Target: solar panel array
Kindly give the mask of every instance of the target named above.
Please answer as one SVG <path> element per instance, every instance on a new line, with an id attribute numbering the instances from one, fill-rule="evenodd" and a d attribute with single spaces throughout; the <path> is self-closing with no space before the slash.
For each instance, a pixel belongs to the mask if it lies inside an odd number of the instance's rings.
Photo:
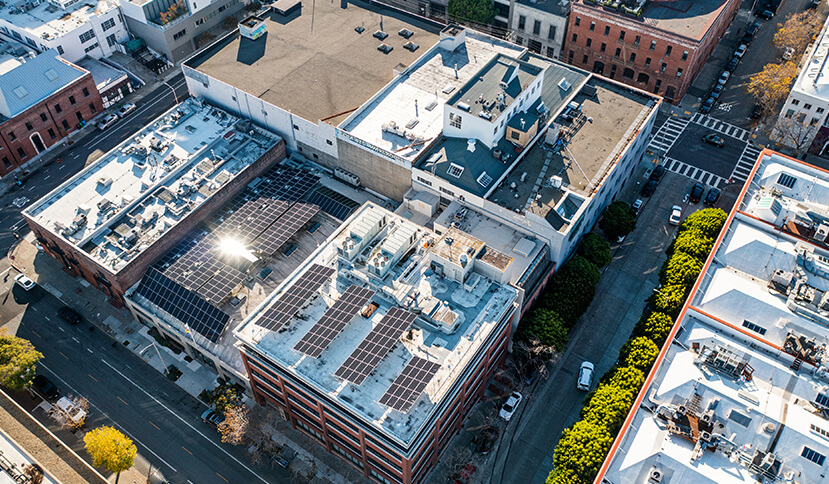
<path id="1" fill-rule="evenodd" d="M 297 344 L 294 349 L 314 358 L 318 357 L 338 335 L 375 293 L 375 291 L 355 285 L 351 285 L 304 336 Z"/>
<path id="2" fill-rule="evenodd" d="M 182 322 L 188 327 L 208 338 L 211 342 L 216 343 L 223 333 L 230 318 L 227 314 L 206 301 L 197 294 L 189 290 L 167 277 L 151 266 L 140 282 L 137 292 L 151 302 Z"/>
<path id="3" fill-rule="evenodd" d="M 318 205 L 313 205 L 301 203 L 297 203 L 283 216 L 260 235 L 254 243 L 254 248 L 263 254 L 272 255 L 276 253 L 280 247 L 307 223 L 319 210 Z"/>
<path id="4" fill-rule="evenodd" d="M 334 273 L 335 269 L 317 264 L 314 264 L 263 314 L 256 324 L 268 330 L 276 331 L 291 319 L 294 315 L 308 300 Z"/>
<path id="5" fill-rule="evenodd" d="M 335 375 L 357 385 L 361 384 L 378 365 L 406 329 L 413 323 L 417 316 L 410 312 L 394 306 L 384 316 L 380 322 L 366 337 L 338 369 Z"/>
<path id="6" fill-rule="evenodd" d="M 433 362 L 417 357 L 413 357 L 400 374 L 381 398 L 380 403 L 401 412 L 407 412 L 423 392 L 426 387 L 440 367 L 438 363 Z"/>
<path id="7" fill-rule="evenodd" d="M 346 220 L 350 216 L 354 209 L 329 197 L 315 190 L 309 197 L 308 200 L 311 203 L 317 204 L 323 211 L 340 220 Z"/>

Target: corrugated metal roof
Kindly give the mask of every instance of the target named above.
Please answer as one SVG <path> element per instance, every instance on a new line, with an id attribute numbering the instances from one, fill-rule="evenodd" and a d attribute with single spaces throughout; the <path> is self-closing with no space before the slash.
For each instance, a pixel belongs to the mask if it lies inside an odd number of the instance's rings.
<path id="1" fill-rule="evenodd" d="M 80 68 L 63 61 L 56 50 L 52 49 L 38 56 L 26 60 L 23 64 L 0 76 L 0 114 L 12 118 L 83 76 L 86 72 Z"/>

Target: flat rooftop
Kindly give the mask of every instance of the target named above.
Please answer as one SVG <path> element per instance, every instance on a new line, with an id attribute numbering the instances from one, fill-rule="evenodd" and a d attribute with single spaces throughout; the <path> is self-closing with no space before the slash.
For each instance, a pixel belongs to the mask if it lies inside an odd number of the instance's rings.
<path id="1" fill-rule="evenodd" d="M 398 77 L 372 100 L 342 122 L 340 128 L 359 138 L 411 161 L 419 155 L 422 149 L 440 135 L 443 129 L 444 117 L 444 104 L 475 76 L 493 58 L 500 55 L 519 56 L 525 48 L 466 29 L 464 46 L 451 51 L 436 44 L 437 38 L 431 35 L 429 44 L 415 35 L 411 40 L 419 43 L 426 52 L 411 65 L 406 75 Z M 387 129 L 391 122 L 398 127 L 399 131 Z M 425 140 L 420 144 L 411 146 L 415 139 Z"/>
<path id="2" fill-rule="evenodd" d="M 188 61 L 187 65 L 312 122 L 325 118 L 332 124 L 337 125 L 345 116 L 329 118 L 334 115 L 358 108 L 392 80 L 394 69 L 402 70 L 416 61 L 421 52 L 410 52 L 402 47 L 408 41 L 397 32 L 405 28 L 415 33 L 409 40 L 426 48 L 437 42 L 439 28 L 430 24 L 379 6 L 353 0 L 348 2 L 323 2 L 316 4 L 312 12 L 310 3 L 286 17 L 272 11 L 266 18 L 267 34 L 254 41 L 238 36 L 216 44 Z M 384 42 L 394 48 L 386 55 L 377 49 Z M 382 41 L 372 36 L 379 29 L 389 36 Z M 365 29 L 361 34 L 355 31 L 358 26 Z"/>
<path id="3" fill-rule="evenodd" d="M 19 57 L 31 57 L 35 55 L 34 50 L 23 44 L 12 40 L 0 34 L 0 76 L 1 76 L 23 64 Z"/>
<path id="4" fill-rule="evenodd" d="M 473 271 L 466 284 L 460 284 L 447 277 L 440 277 L 430 269 L 430 245 L 445 242 L 434 233 L 373 204 L 365 204 L 256 311 L 237 332 L 237 337 L 277 364 L 323 394 L 336 406 L 346 409 L 360 419 L 404 445 L 421 433 L 438 404 L 458 382 L 458 378 L 511 307 L 517 295 L 515 288 L 498 284 Z M 393 331 L 390 348 L 376 353 L 381 358 L 374 369 L 359 358 L 353 366 L 347 364 L 366 338 L 386 317 L 396 313 L 410 316 L 406 324 Z M 429 362 L 435 372 L 423 388 L 413 392 L 410 406 L 395 406 L 383 397 L 410 361 Z M 322 343 L 314 335 L 325 313 L 338 302 L 345 292 L 367 291 L 329 339 Z M 295 290 L 292 285 L 312 272 L 319 274 L 310 296 L 303 302 L 298 301 L 298 315 L 290 314 L 278 324 L 273 308 L 275 302 L 284 307 L 283 294 Z M 375 254 L 390 255 L 384 275 L 378 275 L 375 270 L 382 267 Z M 340 371 L 343 366 L 364 374 L 363 380 Z M 372 313 L 359 311 L 371 303 L 378 307 Z M 316 347 L 316 356 L 309 356 Z"/>
<path id="5" fill-rule="evenodd" d="M 21 2 L 4 2 L 0 9 L 0 18 L 31 34 L 30 38 L 37 43 L 42 39 L 52 40 L 73 31 L 86 24 L 92 16 L 99 16 L 113 9 L 118 8 L 118 0 L 85 0 L 71 5 L 65 10 L 49 2 L 45 1 L 24 11 L 18 7 Z"/>
<path id="6" fill-rule="evenodd" d="M 659 99 L 592 75 L 585 85 L 556 118 L 556 123 L 563 126 L 566 149 L 538 142 L 488 198 L 509 210 L 534 213 L 545 218 L 558 230 L 564 230 L 569 224 L 569 220 L 584 200 L 589 199 L 615 165 L 618 157 L 656 106 Z M 556 188 L 551 181 L 552 176 L 561 178 L 561 188 Z M 558 81 L 554 78 L 548 81 L 553 85 Z M 548 82 L 545 75 L 545 87 Z"/>
<path id="7" fill-rule="evenodd" d="M 126 73 L 97 59 L 89 57 L 85 57 L 75 63 L 75 64 L 90 72 L 97 87 L 99 92 L 103 92 L 110 87 L 116 82 L 127 76 Z"/>
<path id="8" fill-rule="evenodd" d="M 644 13 L 635 20 L 630 21 L 698 41 L 702 40 L 716 19 L 729 3 L 737 0 L 675 0 L 664 2 L 647 2 Z M 601 5 L 582 0 L 578 2 L 589 7 L 600 9 Z M 623 12 L 615 12 L 615 16 L 626 17 Z"/>
<path id="9" fill-rule="evenodd" d="M 829 53 L 829 19 L 819 34 L 815 42 L 812 44 L 808 59 L 803 63 L 803 67 L 800 72 L 792 89 L 793 92 L 797 92 L 823 99 L 829 98 L 829 63 L 826 62 L 826 58 Z"/>
<path id="10" fill-rule="evenodd" d="M 278 137 L 196 99 L 188 99 L 163 115 L 29 207 L 23 214 L 39 225 L 76 245 L 107 270 L 116 273 L 216 193 L 231 180 L 282 140 Z"/>

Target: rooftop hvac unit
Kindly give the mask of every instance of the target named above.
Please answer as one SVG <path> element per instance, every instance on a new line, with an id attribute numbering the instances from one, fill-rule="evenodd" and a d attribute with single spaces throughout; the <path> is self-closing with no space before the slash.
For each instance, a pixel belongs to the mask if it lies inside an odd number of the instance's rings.
<path id="1" fill-rule="evenodd" d="M 827 238 L 827 234 L 829 234 L 829 225 L 825 224 L 820 224 L 817 229 L 814 235 L 814 239 L 823 242 L 825 242 Z"/>
<path id="2" fill-rule="evenodd" d="M 469 112 L 470 112 L 470 105 L 464 102 L 458 102 L 457 104 L 457 108 L 464 111 Z"/>
<path id="3" fill-rule="evenodd" d="M 550 181 L 551 186 L 556 189 L 560 189 L 563 185 L 563 181 L 562 177 L 555 175 L 557 176 L 551 176 Z"/>
<path id="4" fill-rule="evenodd" d="M 662 483 L 661 482 L 663 475 L 661 470 L 654 468 L 652 468 L 649 474 L 648 479 L 648 483 L 655 484 L 657 484 Z"/>
<path id="5" fill-rule="evenodd" d="M 559 84 L 557 84 L 560 89 L 564 91 L 569 91 L 569 90 L 572 86 L 571 84 L 566 78 L 562 77 L 558 83 Z"/>
<path id="6" fill-rule="evenodd" d="M 97 184 L 102 186 L 105 187 L 109 187 L 112 183 L 112 179 L 109 177 L 101 177 L 97 179 Z"/>

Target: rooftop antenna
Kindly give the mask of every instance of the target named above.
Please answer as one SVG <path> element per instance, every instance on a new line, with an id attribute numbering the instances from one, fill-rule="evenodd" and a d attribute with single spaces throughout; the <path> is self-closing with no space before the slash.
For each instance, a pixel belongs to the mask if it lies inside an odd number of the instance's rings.
<path id="1" fill-rule="evenodd" d="M 454 70 L 455 78 L 458 79 L 458 72 L 457 63 L 455 63 L 454 66 Z"/>

